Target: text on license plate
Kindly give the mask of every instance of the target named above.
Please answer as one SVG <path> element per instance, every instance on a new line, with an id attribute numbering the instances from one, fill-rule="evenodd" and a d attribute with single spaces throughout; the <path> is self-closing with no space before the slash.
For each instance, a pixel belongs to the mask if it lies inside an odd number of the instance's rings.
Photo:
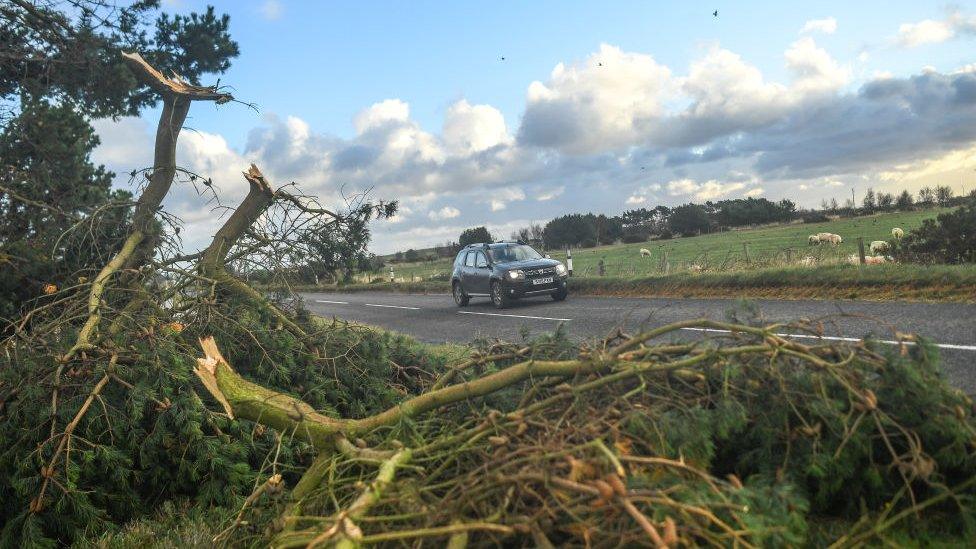
<path id="1" fill-rule="evenodd" d="M 552 283 L 554 279 L 553 277 L 545 277 L 547 278 L 543 278 L 533 279 L 532 282 L 533 285 L 538 285 Z"/>

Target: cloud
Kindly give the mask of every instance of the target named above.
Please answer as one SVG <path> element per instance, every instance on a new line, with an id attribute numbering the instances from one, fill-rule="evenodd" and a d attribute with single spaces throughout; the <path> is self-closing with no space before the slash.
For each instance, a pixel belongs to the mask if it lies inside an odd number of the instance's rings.
<path id="1" fill-rule="evenodd" d="M 764 194 L 765 190 L 761 187 L 757 187 L 745 192 L 742 196 L 749 197 L 758 197 Z"/>
<path id="2" fill-rule="evenodd" d="M 524 191 L 518 187 L 504 187 L 490 191 L 488 201 L 491 211 L 498 211 L 506 209 L 508 202 L 521 201 L 526 198 Z"/>
<path id="3" fill-rule="evenodd" d="M 950 39 L 956 34 L 953 28 L 945 21 L 939 21 L 928 19 L 919 22 L 902 24 L 899 28 L 898 36 L 900 44 L 906 47 L 913 47 L 925 44 L 934 43 L 940 43 Z"/>
<path id="4" fill-rule="evenodd" d="M 627 198 L 625 203 L 628 205 L 638 205 L 643 204 L 647 201 L 647 197 L 639 195 L 632 195 Z"/>
<path id="5" fill-rule="evenodd" d="M 431 220 L 438 221 L 442 220 L 455 218 L 459 216 L 461 212 L 457 208 L 446 206 L 438 210 L 429 212 L 428 216 Z"/>
<path id="6" fill-rule="evenodd" d="M 483 151 L 499 145 L 511 143 L 512 139 L 508 134 L 503 115 L 499 110 L 489 105 L 471 105 L 465 100 L 460 100 L 449 107 L 446 115 L 442 133 L 445 144 L 452 151 L 462 153 L 473 153 Z"/>
<path id="7" fill-rule="evenodd" d="M 579 154 L 606 151 L 638 140 L 638 121 L 656 117 L 663 109 L 663 102 L 673 84 L 670 69 L 657 63 L 651 55 L 628 52 L 607 44 L 601 44 L 600 49 L 578 64 L 568 65 L 560 63 L 554 68 L 547 82 L 535 81 L 528 87 L 526 108 L 518 134 L 519 143 L 528 146 L 558 148 L 569 153 Z"/>
<path id="8" fill-rule="evenodd" d="M 801 34 L 816 32 L 820 32 L 826 34 L 834 34 L 836 31 L 838 26 L 837 21 L 834 17 L 828 17 L 823 19 L 818 19 L 808 20 L 800 30 Z"/>
<path id="9" fill-rule="evenodd" d="M 711 200 L 725 196 L 735 191 L 745 188 L 745 183 L 740 182 L 726 183 L 722 183 L 716 180 L 709 180 L 702 183 L 698 183 L 691 179 L 686 178 L 669 182 L 666 186 L 669 194 L 673 196 L 693 195 L 696 200 L 704 201 Z"/>
<path id="10" fill-rule="evenodd" d="M 259 6 L 258 11 L 262 17 L 267 20 L 276 20 L 280 18 L 283 12 L 283 6 L 279 0 L 266 0 Z"/>
<path id="11" fill-rule="evenodd" d="M 548 201 L 558 197 L 562 195 L 565 190 L 565 186 L 559 186 L 542 192 L 535 195 L 535 199 L 538 201 Z"/>
<path id="12" fill-rule="evenodd" d="M 945 42 L 960 35 L 976 36 L 976 17 L 964 15 L 960 10 L 950 10 L 945 18 L 941 20 L 927 19 L 913 23 L 907 23 L 900 25 L 897 37 L 897 43 L 903 47 L 910 48 L 926 44 L 933 44 Z"/>

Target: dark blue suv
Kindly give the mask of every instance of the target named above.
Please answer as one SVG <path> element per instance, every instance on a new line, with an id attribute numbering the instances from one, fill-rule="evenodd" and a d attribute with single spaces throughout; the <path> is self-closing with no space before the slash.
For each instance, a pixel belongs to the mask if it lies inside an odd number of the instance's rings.
<path id="1" fill-rule="evenodd" d="M 458 306 L 467 306 L 471 297 L 489 297 L 497 309 L 505 308 L 516 298 L 548 294 L 556 301 L 564 300 L 568 294 L 566 283 L 567 271 L 562 263 L 544 256 L 528 245 L 521 242 L 499 242 L 490 244 L 470 244 L 460 251 L 455 260 L 451 279 L 453 296 Z"/>

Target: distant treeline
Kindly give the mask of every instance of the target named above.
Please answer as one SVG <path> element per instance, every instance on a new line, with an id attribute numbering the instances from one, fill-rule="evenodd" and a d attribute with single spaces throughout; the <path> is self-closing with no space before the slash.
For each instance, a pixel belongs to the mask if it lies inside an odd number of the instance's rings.
<path id="1" fill-rule="evenodd" d="M 593 247 L 617 242 L 632 243 L 722 231 L 740 227 L 797 221 L 810 222 L 824 222 L 835 216 L 846 217 L 879 213 L 958 205 L 964 198 L 955 196 L 949 186 L 924 187 L 915 195 L 907 190 L 895 194 L 868 189 L 859 207 L 851 198 L 841 205 L 836 199 L 824 200 L 820 209 L 798 209 L 793 201 L 786 199 L 774 202 L 765 198 L 741 198 L 707 202 L 703 204 L 689 203 L 673 207 L 663 206 L 628 210 L 617 216 L 589 213 L 574 213 L 556 217 L 544 225 L 534 224 L 513 231 L 509 238 L 527 242 L 546 249 L 569 247 Z M 454 256 L 461 247 L 470 243 L 496 241 L 486 227 L 467 228 L 456 241 L 447 242 L 424 250 L 410 250 L 395 253 L 389 260 L 410 262 Z"/>

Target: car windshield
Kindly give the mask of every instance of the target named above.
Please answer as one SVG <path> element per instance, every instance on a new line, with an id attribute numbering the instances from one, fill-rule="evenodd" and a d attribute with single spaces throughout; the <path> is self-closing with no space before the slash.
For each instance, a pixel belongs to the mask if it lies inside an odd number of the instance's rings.
<path id="1" fill-rule="evenodd" d="M 539 259 L 543 256 L 530 246 L 518 244 L 514 245 L 499 247 L 494 247 L 490 249 L 490 254 L 493 260 L 500 263 L 526 260 Z"/>

